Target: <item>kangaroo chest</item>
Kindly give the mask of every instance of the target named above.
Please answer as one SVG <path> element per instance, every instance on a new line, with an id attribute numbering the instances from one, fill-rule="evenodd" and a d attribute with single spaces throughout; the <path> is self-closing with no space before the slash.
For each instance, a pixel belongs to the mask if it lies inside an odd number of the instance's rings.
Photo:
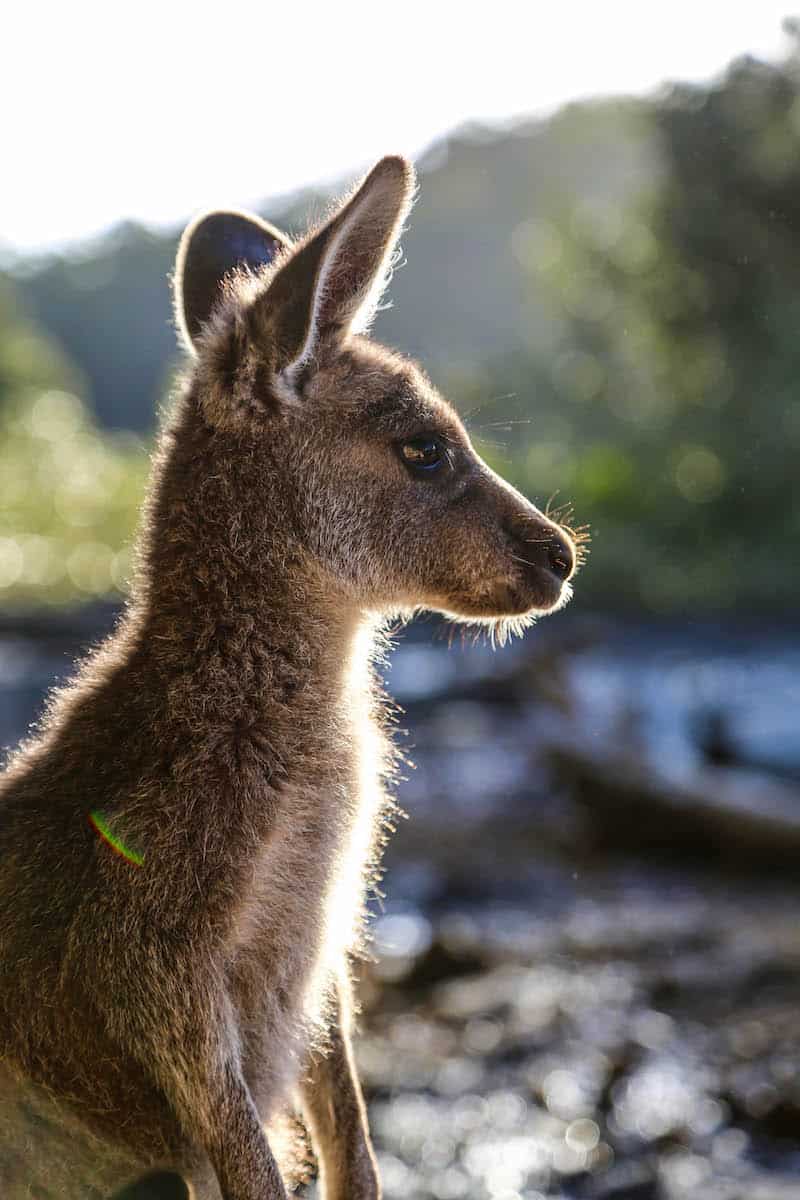
<path id="1" fill-rule="evenodd" d="M 281 794 L 281 801 L 271 833 L 254 858 L 249 883 L 234 914 L 230 931 L 230 974 L 233 996 L 244 1031 L 257 1041 L 279 1025 L 287 1035 L 292 1028 L 302 1040 L 323 1021 L 325 996 L 331 977 L 349 953 L 358 949 L 362 932 L 364 903 L 382 806 L 380 733 L 366 720 L 350 730 L 350 737 L 336 745 L 324 766 L 290 781 Z"/>

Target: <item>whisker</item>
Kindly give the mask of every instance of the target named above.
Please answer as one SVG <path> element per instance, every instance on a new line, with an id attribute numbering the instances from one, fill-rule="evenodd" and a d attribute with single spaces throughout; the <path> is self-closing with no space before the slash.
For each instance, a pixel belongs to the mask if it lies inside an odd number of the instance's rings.
<path id="1" fill-rule="evenodd" d="M 554 509 L 553 503 L 560 491 L 560 489 L 556 489 L 549 497 L 546 502 L 544 512 L 548 517 L 552 512 L 559 511 L 564 508 L 569 506 L 568 504 L 560 506 L 558 510 Z"/>
<path id="2" fill-rule="evenodd" d="M 461 419 L 465 424 L 476 414 L 484 410 L 489 406 L 500 402 L 504 400 L 516 398 L 517 393 L 509 393 L 497 396 L 485 401 L 469 410 L 466 414 L 462 414 Z"/>
<path id="3" fill-rule="evenodd" d="M 505 441 L 501 441 L 497 436 L 496 431 L 492 431 L 495 436 L 484 434 L 483 432 L 475 431 L 472 436 L 476 442 L 501 445 L 507 446 L 509 444 Z"/>
<path id="4" fill-rule="evenodd" d="M 527 425 L 533 423 L 529 417 L 525 419 L 513 419 L 507 421 L 503 420 L 495 422 L 483 422 L 475 428 L 479 430 L 486 428 L 494 428 L 509 429 L 513 426 L 522 425 Z"/>
<path id="5" fill-rule="evenodd" d="M 483 446 L 490 446 L 497 450 L 506 451 L 510 450 L 508 444 L 493 439 L 480 436 L 476 436 L 474 440 L 479 444 Z"/>

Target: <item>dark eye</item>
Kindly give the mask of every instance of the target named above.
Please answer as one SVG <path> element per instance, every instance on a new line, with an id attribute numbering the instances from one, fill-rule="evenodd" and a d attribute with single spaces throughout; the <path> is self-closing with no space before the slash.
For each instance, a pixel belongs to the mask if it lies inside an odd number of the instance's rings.
<path id="1" fill-rule="evenodd" d="M 398 447 L 401 459 L 413 470 L 420 472 L 433 472 L 442 466 L 446 460 L 445 450 L 441 442 L 437 438 L 423 436 L 400 443 Z"/>

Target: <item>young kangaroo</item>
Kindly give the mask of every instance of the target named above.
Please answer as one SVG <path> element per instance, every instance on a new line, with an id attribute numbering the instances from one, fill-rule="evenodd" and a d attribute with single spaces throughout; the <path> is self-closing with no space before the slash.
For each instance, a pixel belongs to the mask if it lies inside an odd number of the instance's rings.
<path id="1" fill-rule="evenodd" d="M 390 269 L 414 188 L 412 168 L 400 157 L 386 157 L 323 225 L 296 244 L 255 217 L 220 212 L 196 221 L 183 236 L 174 277 L 178 319 L 192 360 L 156 452 L 130 602 L 117 630 L 80 668 L 76 681 L 55 695 L 38 732 L 14 754 L 0 783 L 0 1193 L 6 1199 L 103 1200 L 157 1168 L 182 1176 L 196 1200 L 269 1200 L 286 1195 L 271 1133 L 286 1110 L 300 1108 L 318 1155 L 326 1200 L 377 1200 L 379 1185 L 350 1044 L 349 964 L 361 941 L 366 884 L 385 825 L 384 781 L 392 758 L 370 654 L 386 617 L 423 607 L 507 631 L 563 604 L 576 557 L 570 537 L 491 471 L 476 454 L 457 415 L 414 365 L 364 336 Z"/>

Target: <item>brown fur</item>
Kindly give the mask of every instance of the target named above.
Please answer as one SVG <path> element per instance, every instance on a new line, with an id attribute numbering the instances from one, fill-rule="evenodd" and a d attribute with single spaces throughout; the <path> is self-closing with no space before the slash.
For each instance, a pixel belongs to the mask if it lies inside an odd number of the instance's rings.
<path id="1" fill-rule="evenodd" d="M 196 354 L 156 451 L 130 603 L 114 635 L 82 664 L 75 682 L 54 696 L 38 731 L 13 757 L 0 784 L 0 1193 L 4 1196 L 103 1197 L 152 1168 L 175 1168 L 189 1181 L 197 1200 L 263 1200 L 285 1194 L 269 1133 L 296 1096 L 313 1136 L 328 1200 L 376 1200 L 379 1187 L 349 1041 L 349 963 L 360 947 L 365 888 L 386 823 L 392 754 L 371 661 L 386 616 L 426 607 L 486 623 L 502 635 L 563 602 L 575 556 L 569 538 L 480 462 L 456 414 L 414 365 L 354 332 L 370 317 L 412 195 L 412 172 L 403 159 L 383 159 L 351 199 L 295 248 L 282 239 L 272 264 L 234 259 L 215 305 L 204 292 L 203 274 L 176 280 L 181 317 Z M 448 458 L 435 478 L 421 478 L 401 461 L 398 444 L 435 433 Z M 144 855 L 141 867 L 114 853 L 88 822 L 98 809 L 121 841 Z"/>

